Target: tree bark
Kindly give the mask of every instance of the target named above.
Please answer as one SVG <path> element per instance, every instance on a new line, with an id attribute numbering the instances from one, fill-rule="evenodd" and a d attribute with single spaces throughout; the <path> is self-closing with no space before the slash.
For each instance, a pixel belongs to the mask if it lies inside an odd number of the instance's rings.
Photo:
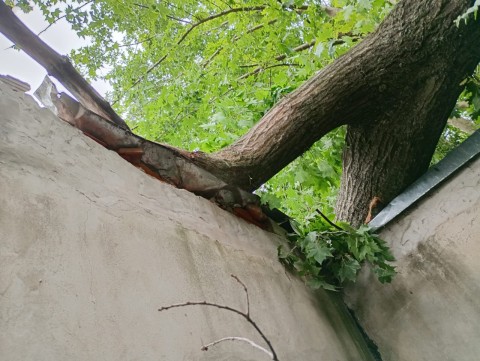
<path id="1" fill-rule="evenodd" d="M 458 96 L 462 90 L 462 81 L 471 74 L 480 60 L 480 20 L 469 19 L 468 24 L 455 25 L 454 20 L 473 4 L 471 0 L 402 0 L 375 32 L 350 51 L 322 70 L 268 112 L 251 130 L 232 145 L 212 155 L 194 153 L 195 161 L 228 183 L 237 185 L 247 190 L 254 190 L 307 150 L 321 137 L 338 126 L 348 124 L 347 146 L 344 156 L 344 170 L 341 189 L 336 209 L 338 218 L 358 225 L 366 218 L 369 202 L 375 195 L 387 203 L 427 169 L 436 144 Z"/>
<path id="2" fill-rule="evenodd" d="M 384 109 L 368 120 L 348 125 L 344 154 L 342 181 L 336 207 L 337 218 L 348 221 L 357 226 L 365 220 L 371 200 L 375 197 L 381 198 L 383 204 L 388 203 L 427 170 L 439 138 L 458 97 L 463 89 L 462 83 L 474 70 L 480 59 L 480 23 L 471 19 L 469 24 L 457 27 L 453 21 L 469 7 L 471 1 L 402 1 L 382 24 L 374 36 L 383 37 L 393 45 L 378 61 L 387 65 L 390 57 L 392 61 L 383 80 L 388 89 L 389 97 L 381 97 Z"/>

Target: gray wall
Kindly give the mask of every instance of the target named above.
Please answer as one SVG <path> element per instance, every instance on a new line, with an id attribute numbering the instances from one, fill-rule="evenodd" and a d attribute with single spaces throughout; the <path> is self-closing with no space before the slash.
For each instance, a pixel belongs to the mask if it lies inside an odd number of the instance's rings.
<path id="1" fill-rule="evenodd" d="M 46 109 L 40 109 L 32 98 L 10 90 L 0 82 L 0 357 L 2 361 L 29 360 L 265 360 L 269 357 L 246 344 L 224 342 L 204 353 L 200 349 L 203 344 L 228 336 L 245 337 L 265 346 L 250 324 L 237 315 L 216 309 L 194 307 L 158 312 L 158 307 L 189 301 L 210 301 L 244 310 L 247 302 L 243 290 L 229 275 L 237 275 L 248 288 L 252 317 L 273 344 L 280 360 L 369 360 L 362 340 L 340 300 L 323 292 L 312 293 L 296 278 L 286 273 L 276 256 L 276 248 L 283 240 L 237 218 L 204 199 L 162 183 L 146 175 L 57 118 Z"/>
<path id="2" fill-rule="evenodd" d="M 480 157 L 465 167 L 406 214 L 393 221 L 381 234 L 392 245 L 397 260 L 398 274 L 392 285 L 380 285 L 366 269 L 361 280 L 348 289 L 346 299 L 369 335 L 377 344 L 384 361 L 415 361 L 428 360 L 475 361 L 480 359 Z"/>

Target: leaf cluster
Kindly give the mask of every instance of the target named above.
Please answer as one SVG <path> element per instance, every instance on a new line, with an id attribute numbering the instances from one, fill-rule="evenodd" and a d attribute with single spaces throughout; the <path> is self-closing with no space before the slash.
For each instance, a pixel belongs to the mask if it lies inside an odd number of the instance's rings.
<path id="1" fill-rule="evenodd" d="M 450 115 L 450 119 L 457 118 L 465 122 L 468 126 L 469 131 L 467 132 L 449 123 L 446 125 L 437 145 L 435 152 L 432 158 L 431 165 L 435 164 L 442 159 L 451 151 L 460 144 L 475 130 L 480 129 L 480 64 L 473 74 L 464 80 L 461 85 L 465 87 L 458 99 L 455 107 Z"/>
<path id="2" fill-rule="evenodd" d="M 477 126 L 480 125 L 480 64 L 476 69 L 475 73 L 466 80 L 465 84 L 465 88 L 459 98 L 460 101 L 466 102 L 467 106 L 459 110 L 458 105 L 454 110 L 458 116 L 462 116 L 469 119 L 474 122 Z"/>
<path id="3" fill-rule="evenodd" d="M 263 203 L 272 208 L 278 208 L 293 218 L 307 225 L 315 219 L 317 214 L 316 209 L 319 207 L 332 216 L 342 171 L 342 152 L 344 145 L 345 128 L 341 127 L 323 137 L 307 152 L 286 167 L 255 192 L 261 197 Z"/>
<path id="4" fill-rule="evenodd" d="M 316 222 L 311 224 L 308 228 L 303 228 L 293 221 L 292 226 L 295 232 L 290 238 L 293 245 L 292 250 L 286 251 L 281 245 L 278 249 L 278 255 L 281 262 L 287 267 L 305 278 L 308 285 L 315 289 L 322 288 L 329 290 L 338 290 L 350 282 L 354 282 L 363 264 L 368 263 L 381 283 L 389 283 L 396 273 L 395 268 L 389 263 L 395 260 L 386 243 L 365 224 L 356 230 L 345 223 L 334 225 L 326 222 L 318 216 Z"/>

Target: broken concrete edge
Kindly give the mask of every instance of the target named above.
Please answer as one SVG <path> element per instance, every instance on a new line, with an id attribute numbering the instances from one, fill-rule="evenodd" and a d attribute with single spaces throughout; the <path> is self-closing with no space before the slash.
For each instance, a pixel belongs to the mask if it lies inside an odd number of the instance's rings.
<path id="1" fill-rule="evenodd" d="M 235 186 L 230 185 L 193 163 L 190 159 L 190 153 L 162 144 L 147 140 L 129 131 L 93 112 L 65 93 L 58 93 L 56 88 L 47 75 L 42 84 L 34 93 L 36 98 L 62 120 L 79 129 L 87 136 L 106 148 L 116 152 L 124 159 L 152 177 L 181 189 L 184 189 L 215 203 L 223 209 L 261 228 L 275 233 L 284 234 L 280 227 L 275 227 L 275 221 L 270 219 L 267 214 L 276 214 L 261 204 L 260 199 L 257 195 L 245 191 Z"/>
<path id="2" fill-rule="evenodd" d="M 404 191 L 390 202 L 368 225 L 377 231 L 380 230 L 432 192 L 458 171 L 480 155 L 480 130 L 477 130 L 468 138 L 456 148 L 446 155 L 446 157 L 433 166 L 422 176 Z"/>
<path id="3" fill-rule="evenodd" d="M 15 91 L 26 92 L 30 91 L 31 89 L 30 85 L 27 83 L 20 80 L 9 75 L 6 75 L 0 74 L 0 80 L 10 86 L 11 89 Z"/>
<path id="4" fill-rule="evenodd" d="M 67 56 L 63 56 L 58 53 L 43 41 L 22 22 L 14 13 L 11 7 L 2 1 L 0 1 L 0 32 L 17 47 L 21 49 L 46 70 L 48 74 L 54 77 L 87 108 L 128 130 L 128 127 L 124 120 L 113 110 L 111 106 L 87 81 L 74 67 Z"/>

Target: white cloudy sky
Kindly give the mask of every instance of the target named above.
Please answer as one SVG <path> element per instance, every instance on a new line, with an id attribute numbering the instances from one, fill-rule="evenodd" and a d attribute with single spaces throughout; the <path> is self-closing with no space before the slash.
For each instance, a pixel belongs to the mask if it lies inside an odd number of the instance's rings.
<path id="1" fill-rule="evenodd" d="M 0 74 L 6 75 L 10 75 L 30 84 L 33 92 L 40 84 L 46 74 L 45 70 L 26 54 L 9 47 L 13 44 L 0 33 Z M 78 38 L 66 21 L 61 21 L 54 25 L 41 35 L 41 39 L 44 41 L 61 55 L 67 55 L 72 49 L 77 48 L 85 44 L 86 40 Z M 28 14 L 24 14 L 21 10 L 14 9 L 17 16 L 34 32 L 38 33 L 44 29 L 48 24 L 43 18 L 41 12 L 37 9 Z M 97 82 L 92 85 L 103 95 L 108 89 L 108 85 L 102 82 Z M 59 86 L 62 91 L 63 87 Z"/>

